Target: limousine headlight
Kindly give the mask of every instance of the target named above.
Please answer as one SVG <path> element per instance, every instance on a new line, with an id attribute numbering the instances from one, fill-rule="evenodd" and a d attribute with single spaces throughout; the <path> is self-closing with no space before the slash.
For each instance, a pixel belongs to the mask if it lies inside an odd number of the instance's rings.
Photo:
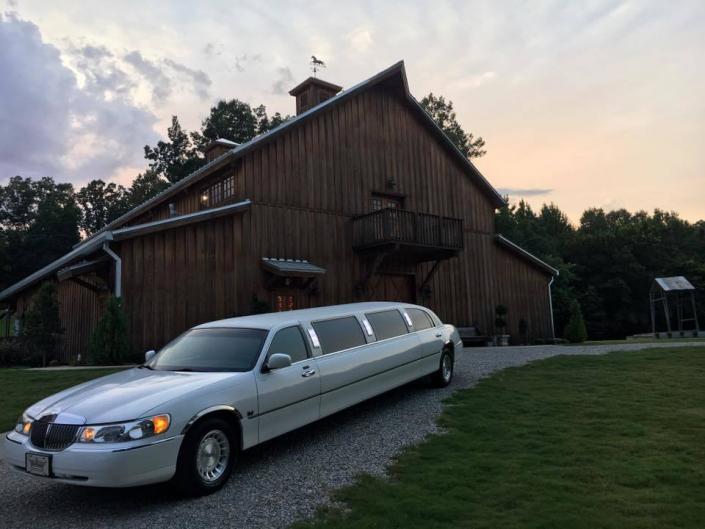
<path id="1" fill-rule="evenodd" d="M 79 442 L 86 443 L 106 443 L 123 442 L 141 439 L 158 435 L 167 431 L 170 424 L 170 416 L 167 414 L 163 414 L 119 424 L 96 425 L 83 427 L 79 437 Z"/>
<path id="2" fill-rule="evenodd" d="M 33 419 L 24 412 L 17 420 L 15 428 L 14 427 L 15 432 L 19 433 L 23 435 L 28 436 L 31 430 Z"/>

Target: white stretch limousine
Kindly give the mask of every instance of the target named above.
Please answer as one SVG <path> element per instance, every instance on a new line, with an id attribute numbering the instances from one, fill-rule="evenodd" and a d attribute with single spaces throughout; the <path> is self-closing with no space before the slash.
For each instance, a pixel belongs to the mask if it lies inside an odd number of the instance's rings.
<path id="1" fill-rule="evenodd" d="M 449 385 L 453 373 L 454 353 L 463 347 L 456 328 L 442 323 L 434 313 L 423 307 L 401 303 L 369 302 L 234 318 L 200 325 L 178 337 L 157 353 L 147 352 L 145 364 L 70 388 L 30 406 L 20 417 L 14 430 L 6 435 L 3 458 L 21 471 L 68 483 L 91 486 L 124 487 L 171 480 L 186 493 L 203 494 L 217 490 L 228 479 L 238 452 L 428 374 L 437 386 Z"/>

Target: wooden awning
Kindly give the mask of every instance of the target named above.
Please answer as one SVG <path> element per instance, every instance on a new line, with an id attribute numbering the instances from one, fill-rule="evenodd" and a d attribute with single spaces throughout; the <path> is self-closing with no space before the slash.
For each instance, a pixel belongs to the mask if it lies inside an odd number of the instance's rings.
<path id="1" fill-rule="evenodd" d="M 285 259 L 264 257 L 262 260 L 262 266 L 264 270 L 280 277 L 315 277 L 320 276 L 326 273 L 326 269 L 310 262 L 306 260 L 294 259 Z"/>

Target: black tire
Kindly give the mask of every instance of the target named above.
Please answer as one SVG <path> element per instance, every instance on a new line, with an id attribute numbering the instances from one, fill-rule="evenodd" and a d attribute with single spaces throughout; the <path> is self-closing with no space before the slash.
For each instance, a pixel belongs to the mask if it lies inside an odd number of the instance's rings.
<path id="1" fill-rule="evenodd" d="M 452 352 L 447 348 L 445 348 L 442 353 L 439 365 L 439 369 L 431 375 L 431 380 L 434 387 L 440 388 L 448 386 L 452 380 L 454 369 L 454 358 Z"/>
<path id="2" fill-rule="evenodd" d="M 194 425 L 187 433 L 182 443 L 177 461 L 176 472 L 172 480 L 173 484 L 179 493 L 190 496 L 200 496 L 213 493 L 221 488 L 228 480 L 237 459 L 239 450 L 239 440 L 235 429 L 231 423 L 221 417 L 215 417 L 204 419 Z M 201 473 L 207 469 L 210 459 L 216 464 L 211 474 L 212 478 L 208 479 Z M 227 439 L 228 446 L 227 461 L 221 461 L 224 448 L 223 439 Z M 199 450 L 204 458 L 199 467 Z M 210 447 L 212 455 L 209 460 L 207 452 Z"/>

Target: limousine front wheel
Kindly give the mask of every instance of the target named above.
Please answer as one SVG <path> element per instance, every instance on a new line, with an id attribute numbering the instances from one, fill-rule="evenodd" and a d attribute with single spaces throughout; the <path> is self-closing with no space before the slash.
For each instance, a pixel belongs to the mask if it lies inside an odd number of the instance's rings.
<path id="1" fill-rule="evenodd" d="M 183 442 L 178 459 L 174 483 L 182 493 L 194 496 L 208 494 L 221 488 L 227 480 L 232 471 L 236 456 L 237 448 L 235 432 L 232 426 L 225 420 L 217 416 L 198 423 L 191 428 Z"/>
<path id="2" fill-rule="evenodd" d="M 438 371 L 433 374 L 432 377 L 433 382 L 436 387 L 444 387 L 450 384 L 453 375 L 454 363 L 453 355 L 449 349 L 444 349 L 441 357 Z"/>

